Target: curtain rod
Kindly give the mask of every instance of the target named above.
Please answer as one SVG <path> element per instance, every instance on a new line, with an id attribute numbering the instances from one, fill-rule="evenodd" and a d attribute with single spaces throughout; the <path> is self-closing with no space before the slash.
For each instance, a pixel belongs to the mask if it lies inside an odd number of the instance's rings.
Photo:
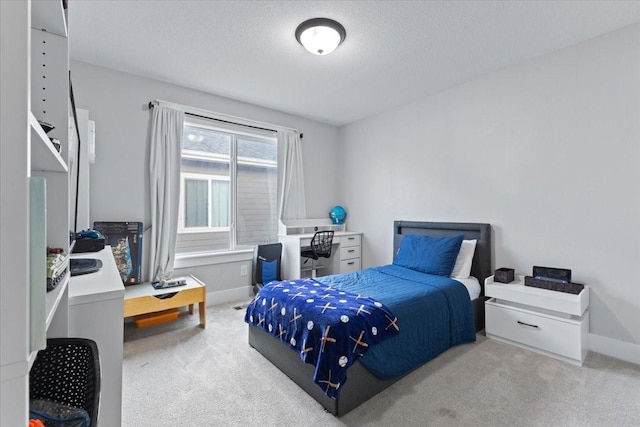
<path id="1" fill-rule="evenodd" d="M 148 102 L 148 108 L 152 110 L 155 105 L 160 105 L 160 104 L 181 110 L 187 115 L 195 117 L 218 121 L 219 122 L 243 126 L 245 127 L 268 131 L 277 132 L 280 130 L 289 130 L 294 132 L 298 132 L 297 129 L 275 126 L 277 129 L 272 128 L 270 124 L 249 120 L 214 112 L 199 109 L 160 100 L 154 100 Z M 301 132 L 299 135 L 302 140 L 303 134 Z"/>

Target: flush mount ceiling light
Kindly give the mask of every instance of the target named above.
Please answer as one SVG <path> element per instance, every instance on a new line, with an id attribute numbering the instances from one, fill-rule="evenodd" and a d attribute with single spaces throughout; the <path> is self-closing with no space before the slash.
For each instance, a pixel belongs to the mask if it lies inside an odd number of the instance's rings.
<path id="1" fill-rule="evenodd" d="M 310 52 L 316 55 L 327 55 L 336 49 L 346 38 L 346 30 L 341 24 L 333 20 L 326 18 L 314 18 L 303 22 L 296 29 L 295 34 L 297 41 Z"/>

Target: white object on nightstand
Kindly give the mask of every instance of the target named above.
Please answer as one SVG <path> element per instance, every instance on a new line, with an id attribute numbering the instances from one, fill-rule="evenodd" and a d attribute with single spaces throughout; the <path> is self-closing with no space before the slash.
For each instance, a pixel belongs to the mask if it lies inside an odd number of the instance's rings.
<path id="1" fill-rule="evenodd" d="M 485 279 L 485 295 L 491 298 L 485 302 L 485 336 L 544 354 L 581 366 L 588 351 L 589 311 L 589 289 L 587 285 L 579 295 L 525 286 L 524 285 L 524 276 L 517 276 L 515 280 L 508 284 L 494 282 L 494 275 Z"/>

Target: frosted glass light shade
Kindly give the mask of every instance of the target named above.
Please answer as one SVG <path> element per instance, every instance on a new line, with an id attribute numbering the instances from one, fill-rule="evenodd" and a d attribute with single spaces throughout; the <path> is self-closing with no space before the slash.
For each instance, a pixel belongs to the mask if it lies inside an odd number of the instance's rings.
<path id="1" fill-rule="evenodd" d="M 346 32 L 343 26 L 336 21 L 326 18 L 315 18 L 306 21 L 299 25 L 296 31 L 296 38 L 301 45 L 310 52 L 316 55 L 327 55 L 336 49 L 344 40 L 346 36 Z"/>

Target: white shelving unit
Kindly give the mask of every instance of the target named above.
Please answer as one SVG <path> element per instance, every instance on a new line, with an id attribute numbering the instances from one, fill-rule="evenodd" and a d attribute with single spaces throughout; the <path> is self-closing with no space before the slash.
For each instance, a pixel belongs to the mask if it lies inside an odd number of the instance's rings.
<path id="1" fill-rule="evenodd" d="M 65 277 L 53 291 L 30 294 L 32 272 L 47 268 L 43 257 L 30 257 L 31 242 L 39 239 L 48 246 L 68 249 L 69 243 L 69 63 L 67 31 L 67 15 L 60 0 L 0 2 L 0 29 L 2 39 L 12 41 L 3 45 L 0 60 L 0 122 L 0 181 L 2 202 L 0 210 L 0 426 L 25 426 L 28 419 L 28 375 L 38 349 L 30 347 L 30 335 L 46 333 L 46 337 L 61 337 L 69 335 L 69 276 Z M 30 177 L 42 177 L 45 183 L 44 216 L 38 223 L 41 236 L 31 233 L 30 212 L 35 208 L 30 205 Z M 52 124 L 55 128 L 46 134 L 37 120 Z M 50 141 L 51 136 L 61 141 L 61 152 L 57 151 Z M 44 307 L 43 317 L 35 316 L 30 307 Z"/>

